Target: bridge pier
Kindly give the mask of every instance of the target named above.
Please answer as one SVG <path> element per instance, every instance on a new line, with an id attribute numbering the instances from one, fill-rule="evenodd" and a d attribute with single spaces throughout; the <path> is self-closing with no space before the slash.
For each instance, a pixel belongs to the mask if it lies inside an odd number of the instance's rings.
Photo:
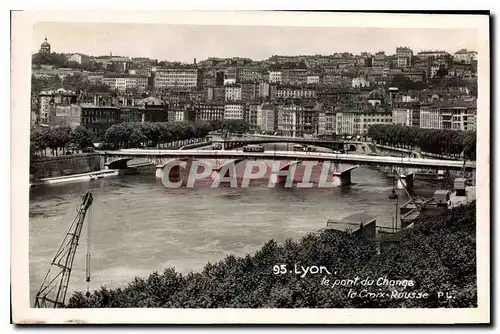
<path id="1" fill-rule="evenodd" d="M 232 160 L 227 160 L 219 166 L 212 166 L 212 170 L 210 174 L 209 178 L 216 181 L 216 183 L 230 183 L 232 186 L 237 180 L 236 165 L 245 159 L 230 159 Z M 220 175 L 221 171 L 223 172 L 223 175 Z"/>
<path id="2" fill-rule="evenodd" d="M 156 167 L 155 177 L 159 179 L 163 178 L 164 176 L 164 170 L 167 165 L 174 164 L 173 166 L 169 167 L 170 171 L 169 172 L 169 179 L 176 179 L 180 178 L 181 170 L 181 164 L 185 163 L 188 159 L 174 159 L 165 163 L 157 164 Z M 185 167 L 188 168 L 188 166 Z"/>
<path id="3" fill-rule="evenodd" d="M 163 174 L 163 166 L 156 166 L 155 177 L 155 178 L 160 179 L 162 178 Z"/>
<path id="4" fill-rule="evenodd" d="M 289 163 L 281 167 L 278 174 L 275 174 L 275 184 L 285 184 L 290 171 L 291 166 L 293 170 L 296 167 L 298 163 L 296 162 L 291 162 L 293 163 Z"/>
<path id="5" fill-rule="evenodd" d="M 270 187 L 276 184 L 286 184 L 287 187 L 291 187 L 295 180 L 293 178 L 295 174 L 295 169 L 299 162 L 295 161 L 287 164 L 283 166 L 280 166 L 279 162 L 274 162 L 271 168 L 271 172 L 268 185 Z M 290 182 L 287 182 L 290 173 L 292 178 Z"/>
<path id="6" fill-rule="evenodd" d="M 335 176 L 339 178 L 340 180 L 340 185 L 342 186 L 349 185 L 352 183 L 351 180 L 351 171 L 358 167 L 357 166 L 353 166 L 340 171 L 336 171 L 332 174 Z"/>
<path id="7" fill-rule="evenodd" d="M 180 176 L 180 166 L 176 165 L 171 168 L 169 174 L 169 178 L 179 178 Z M 165 165 L 161 165 L 163 166 L 156 166 L 156 170 L 155 177 L 160 179 L 162 178 L 164 173 L 164 169 Z"/>
<path id="8" fill-rule="evenodd" d="M 209 177 L 211 179 L 215 179 L 221 171 L 222 167 L 213 167 Z M 228 178 L 230 175 L 229 169 L 228 167 L 222 176 L 222 178 Z M 224 183 L 224 179 L 221 179 L 221 183 Z"/>

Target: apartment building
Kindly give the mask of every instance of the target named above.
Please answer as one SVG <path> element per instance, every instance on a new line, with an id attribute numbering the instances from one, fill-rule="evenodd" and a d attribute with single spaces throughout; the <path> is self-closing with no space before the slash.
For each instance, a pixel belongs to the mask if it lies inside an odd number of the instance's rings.
<path id="1" fill-rule="evenodd" d="M 440 129 L 442 121 L 440 115 L 439 106 L 425 104 L 420 106 L 420 128 L 431 129 Z"/>
<path id="2" fill-rule="evenodd" d="M 110 87 L 111 89 L 123 92 L 129 89 L 138 89 L 139 91 L 143 91 L 147 88 L 148 84 L 148 77 L 146 76 L 135 75 L 121 74 L 105 74 L 102 78 L 102 83 Z"/>
<path id="3" fill-rule="evenodd" d="M 411 64 L 411 58 L 407 57 L 398 57 L 396 62 L 396 66 L 400 68 L 404 68 L 410 66 Z"/>
<path id="4" fill-rule="evenodd" d="M 461 49 L 453 54 L 453 59 L 455 62 L 469 64 L 473 61 L 477 59 L 477 52 L 475 51 L 470 51 L 466 49 Z"/>
<path id="5" fill-rule="evenodd" d="M 420 128 L 431 129 L 460 130 L 467 131 L 472 131 L 476 130 L 477 124 L 477 108 L 474 104 L 462 103 L 456 104 L 432 105 L 427 104 L 420 105 L 419 120 L 419 124 Z"/>
<path id="6" fill-rule="evenodd" d="M 441 129 L 454 130 L 471 131 L 475 131 L 477 126 L 477 107 L 473 106 L 447 105 L 444 105 L 439 108 L 442 125 Z"/>
<path id="7" fill-rule="evenodd" d="M 286 86 L 277 86 L 275 93 L 275 98 L 285 99 L 289 98 L 302 99 L 311 99 L 317 97 L 316 91 L 314 88 L 308 87 Z"/>
<path id="8" fill-rule="evenodd" d="M 154 80 L 154 87 L 158 89 L 173 88 L 201 88 L 203 80 L 201 70 L 194 68 L 170 68 L 168 69 L 157 69 L 155 73 Z"/>
<path id="9" fill-rule="evenodd" d="M 378 124 L 392 124 L 392 116 L 390 112 L 367 111 L 343 111 L 336 113 L 335 125 L 337 134 L 348 135 L 366 135 L 370 126 Z"/>
<path id="10" fill-rule="evenodd" d="M 334 111 L 330 110 L 324 110 L 318 113 L 318 134 L 335 134 L 336 128 L 336 114 Z"/>
<path id="11" fill-rule="evenodd" d="M 121 122 L 120 115 L 121 112 L 119 107 L 109 106 L 101 106 L 88 103 L 83 103 L 79 105 L 73 104 L 68 107 L 70 108 L 61 109 L 59 114 L 57 117 L 57 121 L 58 125 L 68 125 L 74 127 L 80 125 L 88 129 L 92 132 L 96 139 L 100 140 L 104 139 L 106 131 L 113 125 Z"/>
<path id="12" fill-rule="evenodd" d="M 104 77 L 104 73 L 100 73 L 94 72 L 95 73 L 90 72 L 92 73 L 88 73 L 87 79 L 88 79 L 90 83 L 95 85 L 98 84 L 102 84 L 102 82 Z"/>
<path id="13" fill-rule="evenodd" d="M 296 137 L 302 137 L 303 135 L 301 130 L 302 126 L 303 112 L 303 108 L 298 105 L 280 105 L 277 109 L 277 130 L 280 131 L 283 136 Z"/>
<path id="14" fill-rule="evenodd" d="M 370 82 L 368 81 L 366 77 L 360 76 L 358 77 L 354 77 L 351 82 L 352 87 L 355 88 L 369 87 L 370 86 Z"/>
<path id="15" fill-rule="evenodd" d="M 274 133 L 276 129 L 276 107 L 271 104 L 264 104 L 258 106 L 257 111 L 257 126 L 263 131 L 270 133 Z"/>
<path id="16" fill-rule="evenodd" d="M 393 124 L 407 126 L 411 126 L 413 125 L 412 118 L 412 110 L 410 106 L 396 106 L 391 109 L 392 116 L 392 120 Z"/>
<path id="17" fill-rule="evenodd" d="M 275 83 L 279 84 L 282 83 L 282 72 L 280 71 L 270 71 L 269 74 L 269 83 Z"/>
<path id="18" fill-rule="evenodd" d="M 242 99 L 242 86 L 240 85 L 229 85 L 225 87 L 225 100 L 228 101 L 241 101 Z"/>
<path id="19" fill-rule="evenodd" d="M 39 103 L 38 104 L 39 108 L 37 118 L 39 124 L 44 125 L 55 125 L 53 120 L 51 120 L 55 114 L 57 106 L 69 106 L 69 105 L 77 102 L 77 96 L 75 92 L 67 90 L 61 89 L 56 90 L 52 91 L 43 91 L 38 94 Z"/>
<path id="20" fill-rule="evenodd" d="M 270 91 L 270 87 L 269 83 L 263 81 L 259 83 L 258 88 L 258 97 L 262 98 L 269 97 Z"/>
<path id="21" fill-rule="evenodd" d="M 257 84 L 253 83 L 242 83 L 241 86 L 241 99 L 244 101 L 248 101 L 255 100 L 258 96 L 258 88 Z"/>
<path id="22" fill-rule="evenodd" d="M 307 84 L 307 80 L 308 74 L 306 69 L 284 69 L 286 70 L 282 70 L 281 81 L 281 82 L 285 84 L 296 85 L 303 85 Z"/>
<path id="23" fill-rule="evenodd" d="M 413 51 L 408 47 L 397 47 L 396 50 L 396 56 L 398 57 L 402 57 L 411 58 L 413 54 Z"/>
<path id="24" fill-rule="evenodd" d="M 318 75 L 307 75 L 306 82 L 308 84 L 319 84 L 320 82 L 320 76 Z"/>
<path id="25" fill-rule="evenodd" d="M 239 76 L 239 78 L 241 82 L 256 82 L 263 79 L 263 75 L 259 69 L 257 68 L 252 68 L 244 67 L 243 69 L 242 67 Z"/>
<path id="26" fill-rule="evenodd" d="M 226 103 L 224 106 L 224 119 L 231 119 L 235 120 L 237 119 L 242 120 L 244 119 L 244 115 L 245 107 L 242 103 Z"/>
<path id="27" fill-rule="evenodd" d="M 213 120 L 220 120 L 224 119 L 224 114 L 225 108 L 223 103 L 200 103 L 195 105 L 195 120 L 202 120 L 206 121 Z"/>
<path id="28" fill-rule="evenodd" d="M 89 63 L 90 59 L 87 55 L 82 54 L 78 53 L 75 53 L 68 57 L 68 61 L 77 63 L 80 65 L 84 65 Z"/>
<path id="29" fill-rule="evenodd" d="M 256 103 L 248 103 L 250 104 L 246 105 L 246 109 L 244 113 L 244 119 L 249 125 L 251 130 L 254 130 L 258 128 L 258 112 L 260 104 Z"/>
<path id="30" fill-rule="evenodd" d="M 426 51 L 422 51 L 417 53 L 417 58 L 422 60 L 426 60 L 430 58 L 445 58 L 449 56 L 449 55 L 446 51 L 436 50 L 430 50 Z"/>

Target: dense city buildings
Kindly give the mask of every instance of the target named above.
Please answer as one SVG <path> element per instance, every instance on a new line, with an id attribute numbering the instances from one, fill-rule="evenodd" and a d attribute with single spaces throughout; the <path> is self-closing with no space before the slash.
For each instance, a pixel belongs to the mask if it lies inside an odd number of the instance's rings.
<path id="1" fill-rule="evenodd" d="M 32 94 L 32 123 L 42 125 L 81 124 L 101 136 L 107 127 L 118 122 L 172 122 L 188 120 L 245 120 L 249 125 L 250 131 L 285 134 L 291 136 L 312 136 L 324 134 L 341 135 L 364 135 L 373 124 L 396 124 L 431 129 L 475 130 L 477 115 L 477 52 L 465 49 L 451 53 L 441 50 L 415 50 L 408 46 L 400 46 L 391 51 L 363 52 L 357 55 L 343 52 L 326 55 L 275 56 L 259 61 L 246 58 L 210 58 L 189 64 L 139 57 L 105 55 L 93 56 L 80 53 L 60 54 L 55 61 L 44 57 L 54 54 L 46 38 L 37 54 L 33 55 L 32 79 L 52 83 Z"/>

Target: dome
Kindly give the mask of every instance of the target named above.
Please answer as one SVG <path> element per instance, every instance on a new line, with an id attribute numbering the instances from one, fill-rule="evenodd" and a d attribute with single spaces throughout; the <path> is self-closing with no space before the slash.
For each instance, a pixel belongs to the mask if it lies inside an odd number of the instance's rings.
<path id="1" fill-rule="evenodd" d="M 45 38 L 44 42 L 40 45 L 43 47 L 50 47 L 50 45 L 47 40 L 47 38 Z"/>

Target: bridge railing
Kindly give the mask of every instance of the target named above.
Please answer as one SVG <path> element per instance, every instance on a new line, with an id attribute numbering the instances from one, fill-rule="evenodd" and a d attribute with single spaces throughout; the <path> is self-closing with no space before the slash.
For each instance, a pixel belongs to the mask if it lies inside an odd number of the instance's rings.
<path id="1" fill-rule="evenodd" d="M 353 138 L 349 140 L 340 138 L 333 140 L 327 140 L 319 138 L 314 138 L 292 137 L 284 136 L 262 135 L 252 135 L 252 137 L 260 139 L 254 139 L 256 142 L 260 140 L 267 139 L 281 140 L 286 141 L 315 142 L 327 143 L 338 142 L 342 142 L 348 144 L 372 144 L 379 148 L 383 148 L 391 150 L 394 150 L 411 154 L 415 150 L 385 145 L 376 143 L 370 140 L 357 140 Z M 423 156 L 436 158 L 441 159 L 458 160 L 459 158 L 454 156 L 443 154 L 439 154 L 421 151 L 420 154 Z"/>

